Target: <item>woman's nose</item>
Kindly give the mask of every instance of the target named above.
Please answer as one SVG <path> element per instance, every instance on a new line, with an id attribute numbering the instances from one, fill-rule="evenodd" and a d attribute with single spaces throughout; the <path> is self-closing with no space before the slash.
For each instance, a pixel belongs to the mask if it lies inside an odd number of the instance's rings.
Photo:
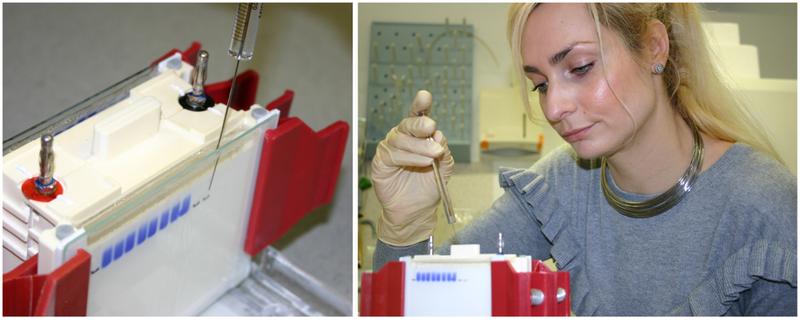
<path id="1" fill-rule="evenodd" d="M 545 116 L 550 123 L 556 123 L 561 121 L 576 110 L 576 105 L 575 98 L 568 89 L 555 86 L 551 84 L 546 95 L 543 100 L 541 100 L 543 112 Z"/>

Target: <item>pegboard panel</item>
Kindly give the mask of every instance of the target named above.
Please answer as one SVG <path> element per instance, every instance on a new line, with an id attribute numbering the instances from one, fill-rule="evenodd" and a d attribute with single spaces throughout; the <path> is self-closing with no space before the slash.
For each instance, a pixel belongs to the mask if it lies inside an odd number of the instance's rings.
<path id="1" fill-rule="evenodd" d="M 437 121 L 438 128 L 447 136 L 449 145 L 457 162 L 469 162 L 473 111 L 472 95 L 473 55 L 473 26 L 465 23 L 459 24 L 422 24 L 373 22 L 371 27 L 367 98 L 367 125 L 366 134 L 368 159 L 373 156 L 377 143 L 385 137 L 386 133 L 406 116 L 410 105 L 417 91 L 424 88 L 433 94 L 432 118 Z"/>

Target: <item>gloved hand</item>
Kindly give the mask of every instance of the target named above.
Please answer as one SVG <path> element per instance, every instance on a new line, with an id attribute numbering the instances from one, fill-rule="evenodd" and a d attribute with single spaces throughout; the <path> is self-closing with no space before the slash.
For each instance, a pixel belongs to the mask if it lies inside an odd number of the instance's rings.
<path id="1" fill-rule="evenodd" d="M 440 199 L 432 164 L 435 159 L 439 161 L 439 169 L 446 182 L 454 171 L 454 160 L 448 147 L 446 139 L 442 133 L 436 130 L 436 121 L 426 116 L 418 116 L 422 114 L 429 115 L 432 99 L 430 92 L 422 90 L 418 92 L 411 106 L 408 116 L 389 132 L 379 144 L 372 162 L 372 178 L 377 196 L 383 207 L 383 212 L 378 227 L 378 238 L 388 244 L 398 246 L 408 246 L 422 241 L 431 236 L 436 225 L 435 212 Z M 432 136 L 434 141 L 427 140 Z"/>

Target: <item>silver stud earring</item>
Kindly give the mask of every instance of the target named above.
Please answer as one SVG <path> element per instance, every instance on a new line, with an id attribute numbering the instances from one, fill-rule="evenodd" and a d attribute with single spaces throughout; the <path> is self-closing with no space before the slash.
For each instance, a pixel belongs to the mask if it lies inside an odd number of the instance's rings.
<path id="1" fill-rule="evenodd" d="M 660 63 L 657 63 L 653 65 L 652 70 L 654 74 L 661 74 L 664 72 L 665 68 L 665 66 L 664 65 Z"/>

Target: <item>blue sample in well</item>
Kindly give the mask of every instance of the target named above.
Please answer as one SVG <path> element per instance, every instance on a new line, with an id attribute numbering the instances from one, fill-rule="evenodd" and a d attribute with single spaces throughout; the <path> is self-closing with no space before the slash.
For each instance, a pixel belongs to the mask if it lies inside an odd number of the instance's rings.
<path id="1" fill-rule="evenodd" d="M 102 265 L 100 265 L 104 268 L 110 264 L 112 260 L 112 249 L 110 246 L 109 248 L 105 249 L 102 256 Z"/>
<path id="2" fill-rule="evenodd" d="M 160 230 L 162 230 L 168 225 L 169 221 L 169 214 L 170 216 L 169 208 L 162 213 L 161 218 L 159 229 Z"/>
<path id="3" fill-rule="evenodd" d="M 136 237 L 135 232 L 131 232 L 127 237 L 126 240 L 125 251 L 126 253 L 130 251 L 135 245 L 135 241 Z"/>
<path id="4" fill-rule="evenodd" d="M 180 215 L 181 216 L 182 216 L 187 213 L 190 207 L 191 201 L 191 195 L 185 197 L 181 206 Z"/>
<path id="5" fill-rule="evenodd" d="M 158 224 L 158 217 L 157 217 L 153 219 L 152 219 L 149 225 L 148 236 L 148 238 L 152 236 L 157 232 Z"/>
<path id="6" fill-rule="evenodd" d="M 177 204 L 172 207 L 172 208 L 170 221 L 173 222 L 180 216 L 180 204 Z"/>
<path id="7" fill-rule="evenodd" d="M 114 251 L 114 255 L 113 259 L 116 260 L 121 257 L 124 253 L 124 240 L 120 241 L 115 245 Z"/>
<path id="8" fill-rule="evenodd" d="M 148 230 L 148 226 L 147 223 L 144 223 L 139 229 L 138 233 L 138 237 L 137 244 L 141 244 L 142 243 L 146 240 L 148 236 L 147 234 Z"/>

